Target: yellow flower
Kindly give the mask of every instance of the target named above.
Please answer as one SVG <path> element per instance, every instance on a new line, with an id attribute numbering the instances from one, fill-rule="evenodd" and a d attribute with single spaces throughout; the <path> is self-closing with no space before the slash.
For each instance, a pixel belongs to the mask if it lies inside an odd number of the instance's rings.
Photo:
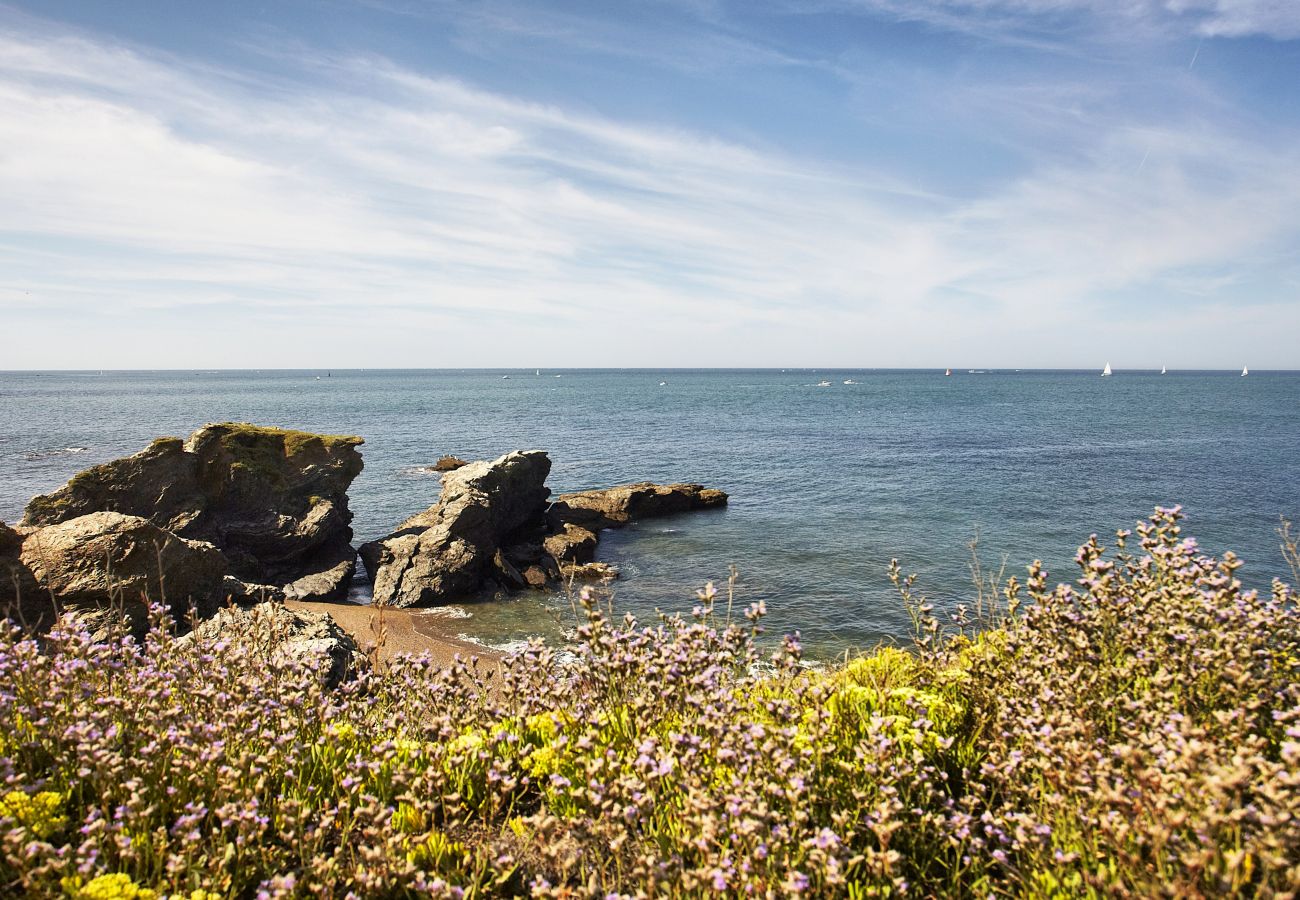
<path id="1" fill-rule="evenodd" d="M 526 763 L 532 776 L 539 777 L 558 771 L 560 759 L 558 755 L 551 746 L 535 748 L 526 758 Z"/>
<path id="2" fill-rule="evenodd" d="M 470 730 L 461 734 L 451 742 L 450 750 L 452 754 L 461 754 L 476 750 L 482 747 L 484 742 L 482 734 L 476 730 Z"/>
<path id="3" fill-rule="evenodd" d="M 422 813 L 409 804 L 401 802 L 393 814 L 391 821 L 392 826 L 396 831 L 404 833 L 416 833 L 424 830 L 425 824 L 425 819 Z"/>
<path id="4" fill-rule="evenodd" d="M 61 882 L 65 892 L 76 900 L 157 900 L 158 895 L 155 891 L 138 886 L 128 875 L 121 873 L 112 873 L 98 876 L 83 886 L 81 878 L 66 878 Z"/>
<path id="5" fill-rule="evenodd" d="M 61 810 L 64 799 L 60 793 L 44 791 L 31 796 L 19 790 L 8 792 L 0 801 L 0 817 L 13 819 L 40 840 L 45 840 L 63 829 L 68 823 L 67 817 Z"/>
<path id="6" fill-rule="evenodd" d="M 544 741 L 552 740 L 559 734 L 559 724 L 554 713 L 543 713 L 527 717 L 525 723 L 529 738 Z"/>

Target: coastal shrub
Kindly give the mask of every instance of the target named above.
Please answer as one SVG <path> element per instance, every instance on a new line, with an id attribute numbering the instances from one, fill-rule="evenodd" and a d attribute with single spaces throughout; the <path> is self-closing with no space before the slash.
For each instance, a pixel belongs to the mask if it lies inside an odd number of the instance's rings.
<path id="1" fill-rule="evenodd" d="M 0 639 L 0 893 L 56 897 L 238 897 L 1009 896 L 1296 896 L 1300 873 L 1300 628 L 1293 593 L 1279 582 L 1267 596 L 1241 589 L 1235 556 L 1211 559 L 1181 535 L 1178 510 L 1160 510 L 1134 534 L 1119 532 L 1111 554 L 1093 537 L 1079 550 L 1080 579 L 1052 588 L 1041 566 L 1005 586 L 1001 606 L 940 617 L 896 567 L 894 573 L 917 630 L 911 647 L 890 646 L 827 668 L 805 664 L 796 634 L 762 650 L 760 601 L 735 618 L 715 609 L 716 591 L 706 587 L 691 614 L 644 624 L 615 614 L 587 593 L 574 645 L 563 653 L 537 642 L 494 668 L 463 660 L 441 669 L 424 657 L 400 657 L 332 690 L 300 663 L 268 653 L 255 628 L 205 639 L 177 639 L 159 609 L 146 640 L 97 643 L 72 619 L 39 640 L 10 626 Z"/>

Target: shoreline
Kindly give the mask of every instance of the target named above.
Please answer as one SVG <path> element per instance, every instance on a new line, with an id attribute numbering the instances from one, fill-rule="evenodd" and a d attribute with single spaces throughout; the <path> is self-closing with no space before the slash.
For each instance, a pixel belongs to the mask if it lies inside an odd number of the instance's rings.
<path id="1" fill-rule="evenodd" d="M 396 655 L 428 653 L 433 661 L 443 667 L 452 664 L 457 656 L 467 661 L 476 658 L 494 670 L 507 655 L 500 650 L 466 640 L 439 627 L 437 617 L 426 615 L 428 609 L 383 607 L 382 612 L 383 643 L 379 646 L 378 659 L 389 663 Z M 345 601 L 329 602 L 287 600 L 284 604 L 287 608 L 328 614 L 342 629 L 352 636 L 361 650 L 368 653 L 379 641 L 379 608 Z"/>

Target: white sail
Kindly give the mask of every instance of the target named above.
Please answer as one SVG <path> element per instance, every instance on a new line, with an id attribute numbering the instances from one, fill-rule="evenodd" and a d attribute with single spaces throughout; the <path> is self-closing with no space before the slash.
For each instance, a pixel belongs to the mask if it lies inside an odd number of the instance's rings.
<path id="1" fill-rule="evenodd" d="M 1160 374 L 1162 375 L 1167 374 L 1167 367 L 1163 366 L 1162 367 Z"/>
<path id="2" fill-rule="evenodd" d="M 1103 372 L 1101 373 L 1103 377 L 1113 375 L 1112 371 L 1111 366 L 1109 362 L 1107 362 L 1104 367 Z"/>
<path id="3" fill-rule="evenodd" d="M 1243 370 L 1241 374 L 1243 377 L 1248 375 L 1249 374 L 1248 369 L 1247 367 L 1243 366 Z"/>

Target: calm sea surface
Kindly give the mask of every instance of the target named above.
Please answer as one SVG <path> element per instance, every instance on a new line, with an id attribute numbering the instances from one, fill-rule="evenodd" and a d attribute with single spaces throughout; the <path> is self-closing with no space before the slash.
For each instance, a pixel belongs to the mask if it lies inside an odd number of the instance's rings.
<path id="1" fill-rule="evenodd" d="M 732 494 L 728 509 L 656 520 L 604 535 L 598 557 L 620 566 L 615 605 L 647 618 L 657 609 L 689 609 L 697 587 L 739 570 L 738 602 L 766 599 L 770 633 L 799 629 L 810 652 L 826 656 L 904 633 L 906 617 L 885 576 L 889 559 L 897 556 L 931 598 L 946 605 L 971 594 L 968 543 L 977 532 L 984 564 L 1017 573 L 1038 556 L 1059 580 L 1073 579 L 1072 553 L 1088 535 L 1130 526 L 1157 505 L 1183 504 L 1187 529 L 1209 553 L 1233 549 L 1247 561 L 1241 577 L 1256 587 L 1286 572 L 1276 533 L 1280 515 L 1300 521 L 1300 373 L 1195 373 L 993 372 L 983 374 L 861 370 L 533 371 L 356 371 L 0 373 L 0 520 L 16 521 L 30 496 L 53 489 L 89 465 L 138 451 L 159 434 L 186 435 L 205 422 L 231 420 L 365 436 L 365 470 L 350 490 L 358 542 L 376 537 L 437 498 L 438 479 L 419 470 L 447 452 L 473 460 L 531 447 L 551 453 L 553 492 L 644 480 L 701 482 Z M 564 598 L 530 595 L 518 600 L 471 604 L 452 611 L 458 628 L 493 644 L 554 630 L 553 619 L 568 615 Z"/>

